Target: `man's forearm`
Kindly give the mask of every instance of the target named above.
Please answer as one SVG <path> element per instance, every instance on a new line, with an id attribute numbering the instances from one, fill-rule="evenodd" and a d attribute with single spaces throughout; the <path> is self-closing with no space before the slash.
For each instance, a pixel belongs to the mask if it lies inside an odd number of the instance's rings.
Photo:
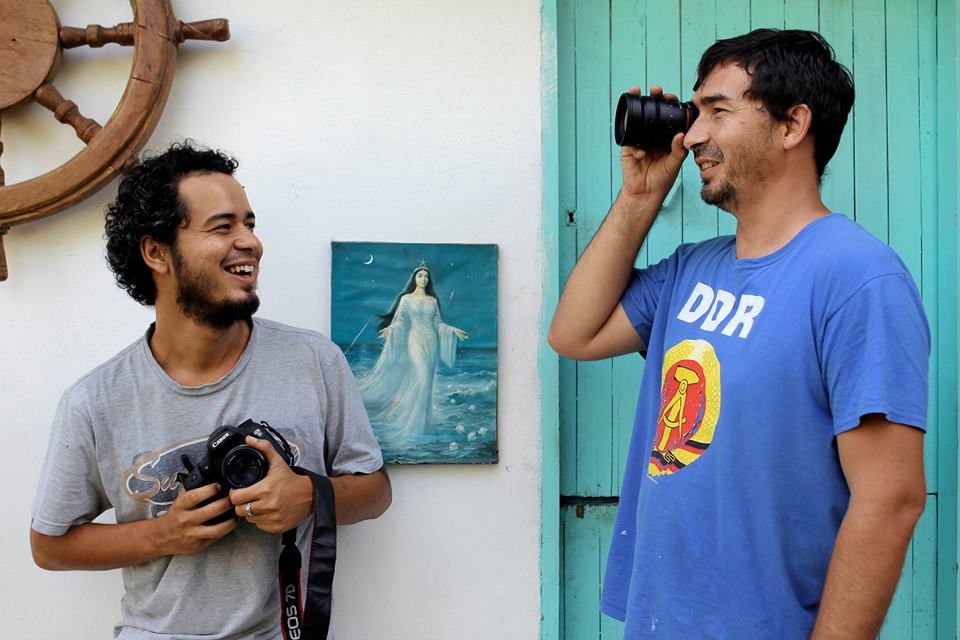
<path id="1" fill-rule="evenodd" d="M 383 514 L 390 505 L 392 500 L 392 492 L 389 480 L 384 470 L 367 475 L 349 475 L 330 477 L 334 492 L 337 525 L 353 524 L 364 520 L 376 518 Z"/>
<path id="2" fill-rule="evenodd" d="M 562 352 L 564 344 L 584 344 L 594 337 L 612 313 L 629 281 L 636 257 L 656 217 L 663 198 L 652 196 L 643 198 L 631 197 L 621 193 L 613 204 L 603 223 L 578 261 L 566 283 L 550 328 L 550 342 Z"/>
<path id="3" fill-rule="evenodd" d="M 35 562 L 42 568 L 50 570 L 106 570 L 120 568 L 146 562 L 165 554 L 157 546 L 151 528 L 156 525 L 154 519 L 121 524 L 107 524 L 91 523 L 75 526 L 60 536 L 46 536 L 31 529 L 31 545 Z"/>
<path id="4" fill-rule="evenodd" d="M 811 640 L 842 640 L 871 639 L 876 637 L 882 624 L 901 573 L 906 550 L 915 525 L 922 511 L 922 505 L 910 504 L 877 507 L 856 504 L 852 501 L 841 525 L 831 559 L 819 612 Z"/>

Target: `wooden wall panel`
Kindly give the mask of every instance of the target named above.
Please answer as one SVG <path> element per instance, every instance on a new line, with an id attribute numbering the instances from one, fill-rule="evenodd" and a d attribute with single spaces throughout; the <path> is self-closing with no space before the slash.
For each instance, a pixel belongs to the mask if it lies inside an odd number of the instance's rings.
<path id="1" fill-rule="evenodd" d="M 564 542 L 563 571 L 564 596 L 563 600 L 562 633 L 563 640 L 618 640 L 623 637 L 623 624 L 599 613 L 600 592 L 609 548 L 610 534 L 615 520 L 615 505 L 572 505 L 563 508 L 561 516 Z"/>
<path id="2" fill-rule="evenodd" d="M 610 8 L 607 2 L 579 2 L 575 6 L 577 138 L 577 254 L 581 254 L 601 224 L 609 208 L 612 172 L 609 160 L 613 145 L 610 133 Z M 613 456 L 612 404 L 611 400 L 612 368 L 609 360 L 578 364 L 577 395 L 577 496 L 610 496 L 617 492 L 610 480 L 610 469 Z"/>
<path id="3" fill-rule="evenodd" d="M 559 201 L 559 231 L 558 262 L 561 272 L 559 280 L 563 284 L 574 266 L 577 258 L 577 230 L 575 222 L 577 205 L 576 146 L 576 122 L 575 16 L 573 0 L 559 0 L 557 8 L 557 57 L 558 143 L 560 150 L 558 161 Z M 576 494 L 577 372 L 577 363 L 560 357 L 558 373 L 560 388 L 559 400 L 560 460 L 560 492 L 564 495 Z"/>
<path id="4" fill-rule="evenodd" d="M 854 149 L 853 142 L 854 122 L 851 114 L 834 157 L 828 165 L 821 186 L 821 192 L 824 202 L 832 211 L 841 213 L 854 218 Z M 852 0 L 831 0 L 820 5 L 820 32 L 833 47 L 838 61 L 853 72 L 853 9 Z"/>

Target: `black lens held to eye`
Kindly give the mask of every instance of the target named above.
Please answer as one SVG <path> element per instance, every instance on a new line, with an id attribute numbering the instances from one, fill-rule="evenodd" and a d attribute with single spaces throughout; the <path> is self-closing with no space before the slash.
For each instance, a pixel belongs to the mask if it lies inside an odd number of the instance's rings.
<path id="1" fill-rule="evenodd" d="M 630 146 L 646 149 L 669 149 L 672 141 L 677 133 L 687 133 L 699 114 L 698 110 L 692 102 L 679 103 L 670 101 L 658 96 L 641 96 L 630 93 L 623 93 L 619 99 L 615 115 L 614 130 L 616 144 L 620 146 Z"/>
<path id="2" fill-rule="evenodd" d="M 245 445 L 236 447 L 227 453 L 223 460 L 221 474 L 227 485 L 233 488 L 244 488 L 254 484 L 265 477 L 268 467 L 266 459 L 260 452 L 253 448 Z"/>

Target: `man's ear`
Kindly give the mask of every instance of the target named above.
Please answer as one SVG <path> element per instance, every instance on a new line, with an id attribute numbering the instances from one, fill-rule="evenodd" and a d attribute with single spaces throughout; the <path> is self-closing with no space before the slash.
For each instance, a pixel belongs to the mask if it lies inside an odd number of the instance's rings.
<path id="1" fill-rule="evenodd" d="M 150 236 L 143 236 L 140 241 L 140 249 L 141 255 L 144 261 L 151 270 L 160 274 L 168 273 L 171 269 L 170 246 L 157 240 Z"/>
<path id="2" fill-rule="evenodd" d="M 802 103 L 789 108 L 786 113 L 787 119 L 781 122 L 785 128 L 784 133 L 783 144 L 784 150 L 789 150 L 795 148 L 808 137 L 809 130 L 812 123 L 812 111 L 808 105 Z"/>

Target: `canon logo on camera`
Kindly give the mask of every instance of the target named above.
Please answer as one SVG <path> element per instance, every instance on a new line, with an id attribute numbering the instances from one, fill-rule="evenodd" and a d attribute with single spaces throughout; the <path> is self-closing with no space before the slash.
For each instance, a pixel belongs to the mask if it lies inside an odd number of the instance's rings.
<path id="1" fill-rule="evenodd" d="M 210 444 L 211 449 L 216 447 L 220 444 L 231 435 L 229 432 L 224 432 L 220 437 Z"/>

